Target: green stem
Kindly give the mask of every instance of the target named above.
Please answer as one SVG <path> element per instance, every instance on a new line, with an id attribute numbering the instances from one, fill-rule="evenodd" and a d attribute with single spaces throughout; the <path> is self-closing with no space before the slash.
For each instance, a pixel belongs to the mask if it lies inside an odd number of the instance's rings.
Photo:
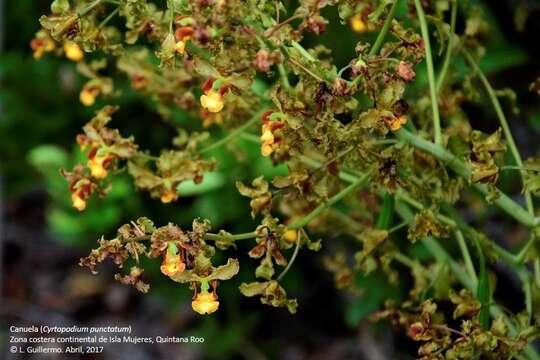
<path id="1" fill-rule="evenodd" d="M 484 330 L 488 330 L 490 325 L 489 318 L 490 296 L 490 286 L 486 267 L 486 263 L 484 254 L 480 243 L 476 237 L 474 237 L 473 240 L 477 249 L 479 262 L 479 276 L 476 288 L 476 296 L 480 303 L 481 307 L 479 314 L 479 322 L 481 326 Z"/>
<path id="2" fill-rule="evenodd" d="M 532 293 L 531 278 L 529 272 L 523 267 L 518 273 L 519 276 L 522 283 L 524 295 L 525 306 L 528 316 L 528 324 L 530 324 L 532 317 L 533 313 L 532 298 Z"/>
<path id="3" fill-rule="evenodd" d="M 286 267 L 282 272 L 276 279 L 279 283 L 282 279 L 286 274 L 292 266 L 292 265 L 295 261 L 299 252 L 301 234 L 297 234 L 297 239 L 295 247 L 292 255 Z M 301 232 L 303 230 L 299 229 L 296 231 Z"/>
<path id="4" fill-rule="evenodd" d="M 527 242 L 519 252 L 516 256 L 516 261 L 517 263 L 521 263 L 524 261 L 527 254 L 531 248 L 534 244 L 536 239 L 534 235 L 532 234 L 531 234 L 529 239 Z"/>
<path id="5" fill-rule="evenodd" d="M 290 90 L 291 87 L 289 81 L 287 74 L 287 73 L 283 64 L 278 64 L 277 66 L 282 82 L 285 89 Z"/>
<path id="6" fill-rule="evenodd" d="M 426 151 L 448 166 L 459 175 L 468 181 L 470 177 L 471 173 L 470 169 L 457 157 L 442 147 L 437 145 L 409 132 L 402 127 L 396 134 L 397 138 L 419 149 Z M 529 227 L 534 227 L 540 224 L 540 219 L 538 219 L 528 212 L 506 195 L 499 190 L 499 197 L 493 202 L 508 214 L 523 224 Z M 491 192 L 485 184 L 476 183 L 473 187 L 486 196 Z"/>
<path id="7" fill-rule="evenodd" d="M 442 135 L 440 118 L 438 105 L 434 71 L 432 54 L 427 23 L 426 19 L 420 0 L 414 0 L 420 24 L 422 36 L 424 43 L 426 58 L 427 72 L 430 91 L 431 103 L 433 116 L 434 134 L 435 144 L 442 145 Z"/>
<path id="8" fill-rule="evenodd" d="M 390 234 L 395 232 L 408 225 L 409 225 L 409 223 L 404 221 L 394 226 L 388 230 L 389 235 Z"/>
<path id="9" fill-rule="evenodd" d="M 534 262 L 534 273 L 536 285 L 539 289 L 540 287 L 540 258 L 537 258 Z"/>
<path id="10" fill-rule="evenodd" d="M 471 257 L 462 232 L 458 230 L 454 232 L 463 257 L 467 271 L 475 283 L 478 283 L 478 280 L 474 266 L 472 262 Z"/>
<path id="11" fill-rule="evenodd" d="M 451 271 L 461 284 L 472 292 L 476 291 L 476 285 L 472 279 L 459 265 L 433 237 L 426 237 L 422 242 L 427 249 L 438 262 L 448 264 Z M 515 337 L 518 333 L 517 329 L 512 322 L 504 312 L 499 305 L 494 304 L 490 306 L 490 313 L 492 318 L 503 317 L 511 335 Z M 414 215 L 410 209 L 404 204 L 400 202 L 396 202 L 396 210 L 400 217 L 405 221 L 410 221 Z M 523 351 L 530 359 L 539 359 L 539 356 L 532 345 L 528 344 Z"/>
<path id="12" fill-rule="evenodd" d="M 257 235 L 255 231 L 250 232 L 236 234 L 232 234 L 224 236 L 217 234 L 210 233 L 206 233 L 204 237 L 206 240 L 219 241 L 219 240 L 232 239 L 233 241 L 251 239 L 256 237 Z"/>
<path id="13" fill-rule="evenodd" d="M 482 71 L 477 63 L 469 52 L 465 49 L 462 49 L 463 53 L 470 64 L 477 73 L 486 90 L 494 108 L 503 131 L 511 153 L 517 166 L 521 168 L 523 167 L 522 159 L 513 137 L 511 130 L 495 91 Z M 534 217 L 534 208 L 531 193 L 525 189 L 524 193 L 528 211 Z M 524 185 L 523 173 L 521 173 L 522 182 Z"/>
<path id="14" fill-rule="evenodd" d="M 298 229 L 303 227 L 307 225 L 327 208 L 333 205 L 354 191 L 358 187 L 363 184 L 367 181 L 369 176 L 368 174 L 364 174 L 362 177 L 358 178 L 348 186 L 344 189 L 330 198 L 326 203 L 321 204 L 306 216 L 294 223 L 289 226 L 289 228 L 294 229 Z"/>
<path id="15" fill-rule="evenodd" d="M 373 45 L 368 54 L 371 56 L 375 55 L 379 51 L 388 32 L 390 28 L 392 21 L 395 16 L 396 11 L 399 4 L 400 0 L 395 0 L 392 5 L 390 10 L 380 31 Z"/>
<path id="16" fill-rule="evenodd" d="M 299 52 L 303 57 L 312 62 L 316 62 L 318 60 L 312 56 L 308 51 L 297 42 L 296 41 L 292 41 L 291 43 L 292 47 L 299 51 Z"/>
<path id="17" fill-rule="evenodd" d="M 78 13 L 79 18 L 81 18 L 83 17 L 98 5 L 103 1 L 101 0 L 97 0 L 92 3 L 88 4 L 82 11 Z"/>
<path id="18" fill-rule="evenodd" d="M 396 0 L 393 4 L 380 32 L 379 32 L 377 37 L 375 41 L 368 54 L 368 55 L 373 56 L 379 51 L 388 32 L 390 28 L 392 21 L 395 16 L 396 11 L 400 0 Z M 351 88 L 357 85 L 364 76 L 357 76 L 350 84 Z"/>
<path id="19" fill-rule="evenodd" d="M 98 26 L 99 30 L 100 29 L 106 25 L 119 11 L 121 9 L 118 7 L 116 7 L 103 21 L 102 20 Z"/>
<path id="20" fill-rule="evenodd" d="M 458 5 L 457 0 L 452 0 L 451 17 L 450 29 L 448 42 L 444 60 L 443 65 L 436 83 L 436 92 L 439 92 L 444 82 L 450 64 L 453 51 L 453 43 L 455 31 L 456 22 Z"/>
<path id="21" fill-rule="evenodd" d="M 239 136 L 246 130 L 260 120 L 260 117 L 263 111 L 259 111 L 249 120 L 244 124 L 233 130 L 231 132 L 221 139 L 200 150 L 201 151 L 198 152 L 202 154 L 217 148 L 225 144 Z"/>
<path id="22" fill-rule="evenodd" d="M 395 260 L 396 260 L 403 265 L 404 265 L 412 269 L 413 268 L 415 264 L 414 260 L 413 260 L 407 256 L 399 252 L 398 252 L 393 255 L 393 256 Z"/>
<path id="23" fill-rule="evenodd" d="M 174 11 L 175 13 L 174 6 L 174 0 L 168 0 L 167 3 L 167 7 L 169 8 L 171 17 L 169 23 L 169 33 L 173 34 Z"/>
<path id="24" fill-rule="evenodd" d="M 468 170 L 466 166 L 459 164 L 460 160 L 456 159 L 453 155 L 448 153 L 443 149 L 430 142 L 417 137 L 407 132 L 402 136 L 402 140 L 409 141 L 413 140 L 417 147 L 430 153 L 434 153 L 438 154 L 437 158 L 443 159 L 448 163 L 454 164 L 454 171 L 465 174 L 468 179 Z M 532 222 L 538 222 L 538 219 L 531 218 L 529 214 L 514 202 L 501 193 L 502 197 L 500 207 L 511 215 L 516 216 L 526 225 Z M 438 214 L 436 219 L 452 227 L 457 227 L 462 231 L 473 236 L 477 236 L 476 230 L 461 221 L 456 221 L 442 214 Z M 507 251 L 495 243 L 493 243 L 492 248 L 504 261 L 511 265 L 518 263 L 515 255 Z M 418 210 L 424 209 L 423 204 L 412 197 L 403 189 L 398 189 L 397 197 L 411 205 Z M 358 180 L 358 176 L 352 174 L 347 170 L 343 170 L 339 172 L 338 177 L 345 182 L 352 183 Z M 300 161 L 313 168 L 319 168 L 323 163 L 314 159 L 305 156 L 301 156 Z M 242 134 L 242 137 L 255 143 L 259 143 L 259 138 L 251 134 Z M 363 174 L 357 172 L 360 177 Z"/>

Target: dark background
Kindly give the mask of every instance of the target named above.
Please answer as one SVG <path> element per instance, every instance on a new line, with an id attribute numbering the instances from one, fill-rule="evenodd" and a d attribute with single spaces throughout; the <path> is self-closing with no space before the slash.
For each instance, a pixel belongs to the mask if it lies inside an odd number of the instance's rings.
<path id="1" fill-rule="evenodd" d="M 252 279 L 256 263 L 246 257 L 249 244 L 242 244 L 230 254 L 244 260 L 240 275 L 220 286 L 221 309 L 212 316 L 200 317 L 190 309 L 191 292 L 159 275 L 158 263 L 148 263 L 152 290 L 147 296 L 113 281 L 114 268 L 109 265 L 100 266 L 100 275 L 94 276 L 77 265 L 79 258 L 87 254 L 101 235 L 112 237 L 117 227 L 139 216 L 149 216 L 159 225 L 172 221 L 182 226 L 199 216 L 211 219 L 215 228 L 224 228 L 232 232 L 250 231 L 254 224 L 249 216 L 248 201 L 238 195 L 233 185 L 235 180 L 283 172 L 283 168 L 274 169 L 266 159 L 260 159 L 257 149 L 240 143 L 245 155 L 242 160 L 223 150 L 214 153 L 221 163 L 220 186 L 195 196 L 182 197 L 176 204 L 164 205 L 150 199 L 147 194 L 136 192 L 129 177 L 121 175 L 115 178 L 112 192 L 104 201 L 91 201 L 83 215 L 71 208 L 67 186 L 57 170 L 61 167 L 70 167 L 81 158 L 73 138 L 102 102 L 89 109 L 77 102 L 83 80 L 67 60 L 48 55 L 39 61 L 33 59 L 29 43 L 39 26 L 37 18 L 48 11 L 49 1 L 37 0 L 3 1 L 0 66 L 0 233 L 2 258 L 1 353 L 12 358 L 46 358 L 41 356 L 8 355 L 9 325 L 131 325 L 138 336 L 200 336 L 206 338 L 203 345 L 107 345 L 105 353 L 85 358 L 108 359 L 223 359 L 234 358 L 257 359 L 405 359 L 414 357 L 416 345 L 384 324 L 373 324 L 364 318 L 390 296 L 405 297 L 408 279 L 398 288 L 393 288 L 379 275 L 355 279 L 364 293 L 357 295 L 335 290 L 332 275 L 322 269 L 321 258 L 350 243 L 326 234 L 322 254 L 302 253 L 283 283 L 290 295 L 299 299 L 299 309 L 296 315 L 262 305 L 255 299 L 242 298 L 236 289 L 240 283 Z M 496 88 L 511 87 L 517 92 L 521 113 L 511 117 L 511 126 L 524 157 L 535 154 L 540 133 L 540 111 L 537 94 L 528 91 L 529 84 L 539 75 L 539 7 L 536 1 L 486 1 L 485 14 L 491 28 L 487 55 L 481 63 Z M 196 129 L 198 125 L 181 113 L 175 114 L 171 123 L 164 123 L 155 113 L 153 104 L 130 91 L 124 78 L 116 85 L 125 95 L 113 101 L 122 106 L 112 122 L 124 134 L 134 134 L 141 147 L 155 151 L 170 144 L 175 125 Z M 335 62 L 339 68 L 347 63 L 355 43 L 362 38 L 335 21 L 318 40 L 333 48 Z M 476 129 L 493 131 L 497 126 L 492 110 L 481 100 L 466 107 Z M 495 218 L 496 222 L 482 224 L 494 238 L 508 246 L 522 235 L 509 235 L 510 225 Z M 520 5 L 532 11 L 522 31 L 516 30 L 513 16 Z M 519 283 L 503 269 L 497 269 L 505 287 L 519 292 Z M 502 176 L 503 187 L 516 189 L 512 176 Z M 520 304 L 519 298 L 506 299 L 510 309 Z M 415 86 L 425 85 L 425 78 L 419 70 Z M 462 31 L 465 20 L 460 16 L 457 32 Z M 327 17 L 335 19 L 335 13 L 329 12 Z"/>

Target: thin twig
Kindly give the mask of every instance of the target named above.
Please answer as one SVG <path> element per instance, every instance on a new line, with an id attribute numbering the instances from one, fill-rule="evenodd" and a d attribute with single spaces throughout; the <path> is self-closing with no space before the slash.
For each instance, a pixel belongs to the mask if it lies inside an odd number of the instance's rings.
<path id="1" fill-rule="evenodd" d="M 301 229 L 297 229 L 297 238 L 296 245 L 294 249 L 293 253 L 286 267 L 283 271 L 277 278 L 278 282 L 282 280 L 282 279 L 286 274 L 292 266 L 292 265 L 296 259 L 299 252 L 300 245 L 301 233 L 304 231 Z"/>

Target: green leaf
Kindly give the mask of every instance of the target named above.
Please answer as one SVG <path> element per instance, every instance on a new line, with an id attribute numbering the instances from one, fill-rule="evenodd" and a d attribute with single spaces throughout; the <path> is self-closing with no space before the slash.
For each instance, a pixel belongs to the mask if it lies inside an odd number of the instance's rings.
<path id="1" fill-rule="evenodd" d="M 206 193 L 217 189 L 223 186 L 225 182 L 225 178 L 223 174 L 219 172 L 211 172 L 205 174 L 202 183 L 198 184 L 191 180 L 180 183 L 177 188 L 178 193 L 184 196 L 197 195 Z"/>
<path id="2" fill-rule="evenodd" d="M 68 156 L 66 152 L 58 146 L 52 145 L 41 145 L 32 149 L 27 155 L 28 162 L 41 172 L 44 173 L 51 169 L 55 169 L 56 173 L 58 168 L 66 166 L 68 160 Z"/>

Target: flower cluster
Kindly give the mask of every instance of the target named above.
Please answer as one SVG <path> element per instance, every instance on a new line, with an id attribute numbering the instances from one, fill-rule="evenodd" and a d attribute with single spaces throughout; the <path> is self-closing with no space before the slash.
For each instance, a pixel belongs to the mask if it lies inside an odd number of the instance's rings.
<path id="1" fill-rule="evenodd" d="M 219 304 L 216 291 L 219 281 L 229 280 L 238 273 L 239 268 L 238 261 L 230 258 L 225 265 L 214 267 L 211 260 L 215 252 L 214 247 L 206 244 L 205 238 L 209 227 L 209 222 L 194 220 L 192 230 L 186 231 L 172 224 L 157 228 L 148 218 L 140 218 L 135 222 L 119 227 L 117 235 L 114 239 L 108 240 L 103 239 L 99 240 L 99 247 L 93 250 L 89 256 L 81 259 L 80 265 L 88 267 L 94 272 L 97 264 L 102 262 L 108 258 L 121 268 L 128 259 L 132 259 L 138 264 L 132 267 L 127 275 L 117 274 L 116 279 L 123 283 L 132 285 L 142 292 L 149 292 L 150 286 L 143 281 L 144 270 L 140 268 L 139 262 L 142 256 L 162 259 L 161 272 L 172 280 L 181 283 L 188 283 L 194 291 L 192 306 L 193 310 L 202 315 L 213 313 L 218 309 Z"/>
<path id="2" fill-rule="evenodd" d="M 279 119 L 285 114 L 278 113 L 271 111 L 266 111 L 262 116 L 262 127 L 260 141 L 261 139 L 261 154 L 264 156 L 269 156 L 279 148 L 284 148 L 284 138 L 280 134 L 282 128 L 286 126 L 285 121 Z"/>
<path id="3" fill-rule="evenodd" d="M 172 224 L 157 228 L 146 217 L 121 227 L 113 240 L 100 239 L 98 248 L 80 262 L 92 269 L 108 257 L 120 266 L 129 259 L 137 264 L 115 278 L 144 292 L 149 291 L 139 257 L 160 258 L 162 274 L 176 282 L 189 285 L 194 292 L 191 306 L 198 314 L 211 314 L 219 309 L 218 285 L 238 274 L 240 262 L 230 257 L 224 265 L 214 266 L 216 250 L 227 251 L 240 240 L 254 241 L 245 261 L 258 261 L 253 282 L 240 284 L 239 291 L 247 297 L 259 296 L 261 303 L 295 312 L 298 300 L 289 298 L 281 282 L 302 250 L 320 250 L 322 241 L 312 241 L 309 234 L 320 234 L 338 242 L 349 237 L 353 241 L 330 247 L 322 263 L 334 276 L 337 287 L 362 295 L 355 278 L 376 274 L 391 285 L 410 283 L 409 299 L 378 314 L 408 330 L 414 340 L 423 342 L 418 355 L 427 359 L 468 358 L 493 352 L 514 356 L 536 336 L 539 319 L 533 317 L 538 286 L 529 278 L 540 271 L 537 253 L 533 251 L 539 223 L 532 198 L 540 192 L 538 158 L 522 161 L 496 91 L 477 65 L 489 27 L 474 6 L 453 1 L 415 1 L 406 9 L 393 0 L 268 2 L 195 0 L 160 3 L 142 0 L 98 1 L 54 0 L 50 14 L 39 19 L 42 26 L 30 44 L 36 59 L 52 53 L 68 57 L 87 80 L 80 93 L 80 102 L 89 107 L 123 97 L 119 83 L 127 77 L 136 95 L 149 99 L 147 103 L 176 131 L 171 147 L 160 149 L 157 155 L 139 149 L 133 137 L 126 138 L 107 126 L 116 107 L 104 106 L 76 138 L 88 160 L 65 172 L 74 208 L 84 211 L 91 194 L 106 195 L 109 176 L 125 168 L 137 187 L 165 204 L 179 200 L 182 183 L 202 184 L 205 175 L 221 166 L 209 150 L 246 140 L 287 174 L 235 181 L 240 194 L 249 198 L 252 218 L 257 221 L 250 233 L 232 234 L 224 230 L 211 234 L 208 221 L 196 220 L 189 231 Z M 478 219 L 479 196 L 471 196 L 471 188 L 520 224 L 519 233 L 529 230 L 532 241 L 516 255 L 466 223 L 461 214 L 464 208 L 468 218 Z M 489 318 L 489 310 L 498 308 L 487 266 L 498 259 L 522 279 L 528 317 L 508 316 Z M 334 10 L 356 43 L 350 47 L 349 58 L 339 70 L 333 62 L 330 46 L 318 42 L 330 22 L 324 16 Z M 488 135 L 476 129 L 465 104 L 481 98 L 474 78 L 479 75 L 502 129 Z M 500 170 L 506 163 L 506 149 L 512 156 L 523 184 L 524 207 L 497 188 Z M 430 297 L 456 303 L 455 318 L 467 317 L 459 330 L 451 329 Z M 455 57 L 463 57 L 474 71 L 464 77 L 453 76 Z M 445 22 L 449 10 L 465 14 L 465 31 Z M 238 162 L 247 157 L 242 147 L 229 146 Z M 509 324 L 519 323 L 521 333 L 510 335 Z M 420 62 L 426 62 L 426 76 L 417 76 Z M 318 45 L 305 48 L 307 33 Z M 471 257 L 469 247 L 476 249 L 477 270 Z M 409 268 L 412 281 L 402 281 L 407 275 L 402 266 Z M 182 119 L 201 119 L 186 127 Z M 372 43 L 364 33 L 377 36 Z M 457 294 L 449 289 L 468 288 Z M 452 257 L 460 252 L 463 260 Z"/>
<path id="4" fill-rule="evenodd" d="M 122 137 L 117 130 L 110 129 L 106 126 L 111 121 L 111 116 L 117 109 L 111 106 L 106 106 L 96 113 L 95 117 L 93 118 L 83 127 L 84 133 L 77 136 L 77 141 L 80 146 L 82 151 L 89 149 L 86 155 L 88 159 L 86 166 L 77 165 L 73 173 L 67 172 L 63 173 L 70 183 L 69 187 L 72 193 L 72 201 L 73 205 L 77 210 L 82 211 L 86 208 L 86 201 L 97 187 L 100 180 L 106 178 L 110 170 L 115 168 L 119 160 L 129 159 L 137 153 L 137 147 L 132 137 L 128 138 Z"/>

